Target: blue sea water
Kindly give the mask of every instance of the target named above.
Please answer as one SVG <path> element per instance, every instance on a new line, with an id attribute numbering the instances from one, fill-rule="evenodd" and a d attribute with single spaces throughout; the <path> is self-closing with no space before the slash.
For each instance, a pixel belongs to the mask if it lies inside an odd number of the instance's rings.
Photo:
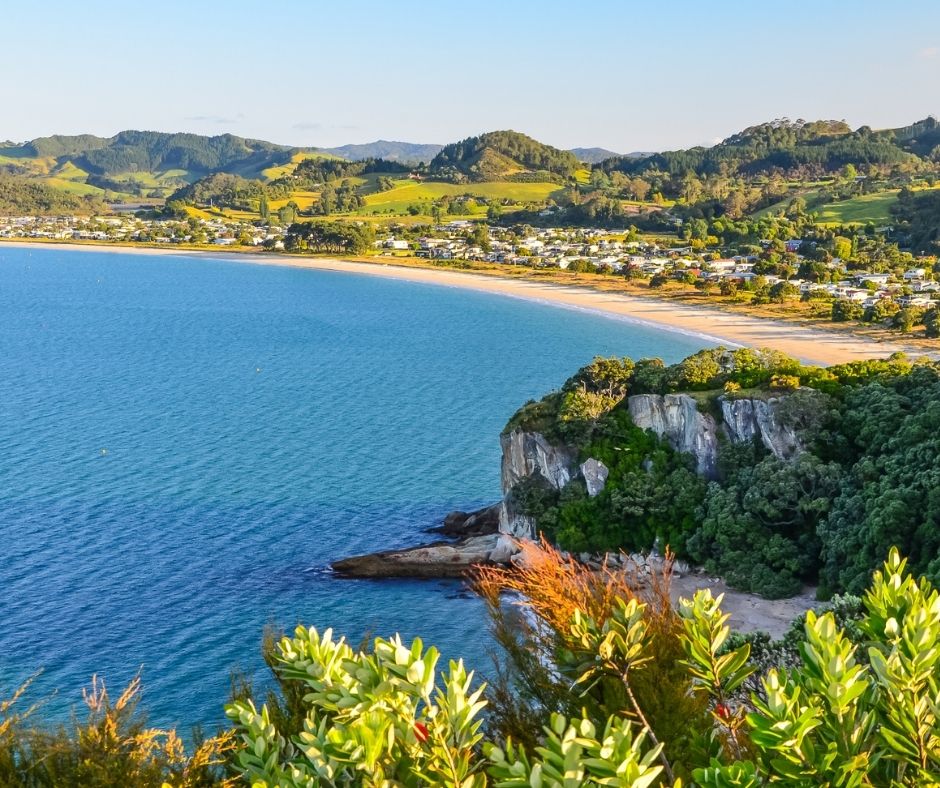
<path id="1" fill-rule="evenodd" d="M 596 354 L 656 355 L 672 362 L 703 346 L 700 340 L 584 313 L 470 291 L 355 275 L 254 265 L 196 256 L 149 257 L 130 254 L 0 247 L 0 696 L 41 667 L 31 698 L 51 697 L 43 713 L 62 716 L 81 701 L 81 689 L 96 672 L 116 690 L 141 670 L 152 724 L 188 726 L 221 722 L 232 668 L 264 679 L 259 647 L 264 625 L 335 627 L 357 644 L 364 634 L 421 636 L 486 673 L 491 646 L 481 603 L 457 581 L 344 581 L 328 572 L 330 559 L 418 542 L 449 511 L 488 504 L 499 497 L 499 432 L 517 406 L 550 390 Z"/>

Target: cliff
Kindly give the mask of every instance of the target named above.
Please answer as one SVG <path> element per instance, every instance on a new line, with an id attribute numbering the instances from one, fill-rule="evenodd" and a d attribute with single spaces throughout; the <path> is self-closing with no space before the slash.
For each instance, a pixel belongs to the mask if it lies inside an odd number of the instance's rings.
<path id="1" fill-rule="evenodd" d="M 717 467 L 718 438 L 716 421 L 710 414 L 699 412 L 696 400 L 686 394 L 655 395 L 632 395 L 628 399 L 628 408 L 632 421 L 641 429 L 650 430 L 667 441 L 672 448 L 678 451 L 691 454 L 695 457 L 697 470 L 700 474 L 710 478 L 714 477 Z"/>
<path id="2" fill-rule="evenodd" d="M 729 438 L 734 442 L 742 443 L 759 438 L 763 445 L 778 459 L 787 460 L 792 459 L 804 450 L 800 438 L 792 427 L 781 423 L 778 412 L 780 404 L 786 395 L 782 395 L 765 399 L 755 398 L 719 398 L 724 429 Z"/>
<path id="3" fill-rule="evenodd" d="M 560 491 L 578 474 L 577 451 L 574 447 L 553 444 L 541 433 L 517 429 L 499 436 L 502 451 L 501 470 L 501 485 L 503 496 L 500 512 L 499 531 L 514 537 L 530 538 L 534 535 L 535 523 L 531 518 L 518 511 L 510 494 L 513 487 L 524 479 L 539 478 L 550 487 Z"/>
<path id="4" fill-rule="evenodd" d="M 714 478 L 717 471 L 718 447 L 722 436 L 735 443 L 743 443 L 758 439 L 778 459 L 790 460 L 804 449 L 794 429 L 781 423 L 778 414 L 778 406 L 786 394 L 766 398 L 723 395 L 717 398 L 721 416 L 719 423 L 711 413 L 701 412 L 695 398 L 687 394 L 645 394 L 628 397 L 627 402 L 631 418 L 639 428 L 651 430 L 677 451 L 688 453 L 695 457 L 697 471 L 707 478 Z"/>
<path id="5" fill-rule="evenodd" d="M 671 394 L 640 394 L 627 397 L 626 403 L 632 422 L 642 429 L 650 430 L 676 450 L 694 456 L 698 474 L 713 480 L 717 476 L 719 446 L 723 440 L 740 443 L 758 440 L 778 459 L 791 460 L 804 450 L 796 430 L 781 421 L 778 408 L 787 395 L 783 394 L 766 397 L 723 395 L 717 397 L 715 413 L 702 410 L 697 399 L 688 393 Z M 583 481 L 590 496 L 598 495 L 607 480 L 607 468 L 598 460 L 590 458 L 579 464 L 577 448 L 550 442 L 543 433 L 517 428 L 501 436 L 502 458 L 501 474 L 503 498 L 500 509 L 499 531 L 515 538 L 533 538 L 536 528 L 535 522 L 519 510 L 512 494 L 513 487 L 523 480 L 536 479 L 558 492 L 576 478 Z"/>

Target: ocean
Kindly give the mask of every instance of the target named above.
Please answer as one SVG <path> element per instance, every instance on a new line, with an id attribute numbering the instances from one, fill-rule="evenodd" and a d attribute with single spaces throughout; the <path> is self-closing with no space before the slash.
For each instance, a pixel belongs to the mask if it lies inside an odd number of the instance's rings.
<path id="1" fill-rule="evenodd" d="M 43 717 L 65 720 L 94 673 L 116 691 L 140 671 L 144 687 L 143 705 L 153 725 L 222 724 L 231 670 L 267 680 L 259 649 L 264 627 L 331 626 L 357 645 L 365 635 L 420 637 L 487 674 L 492 647 L 482 603 L 458 581 L 346 580 L 331 575 L 329 561 L 349 555 L 418 543 L 449 511 L 486 505 L 499 499 L 499 432 L 518 406 L 551 390 L 595 355 L 658 356 L 671 363 L 704 346 L 703 340 L 591 314 L 473 291 L 349 274 L 240 263 L 205 257 L 0 247 L 0 697 L 39 670 L 28 700 L 44 700 Z"/>

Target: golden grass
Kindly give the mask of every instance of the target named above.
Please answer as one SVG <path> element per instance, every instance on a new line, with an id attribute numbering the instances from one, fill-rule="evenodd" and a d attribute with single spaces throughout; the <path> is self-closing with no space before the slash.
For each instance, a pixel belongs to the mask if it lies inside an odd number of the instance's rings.
<path id="1" fill-rule="evenodd" d="M 480 567 L 474 586 L 491 603 L 505 592 L 514 592 L 520 596 L 519 604 L 529 608 L 556 631 L 567 632 L 576 609 L 588 614 L 597 622 L 606 621 L 618 600 L 636 599 L 646 604 L 648 614 L 660 619 L 666 630 L 681 625 L 671 602 L 670 591 L 673 569 L 672 556 L 663 561 L 663 572 L 641 579 L 635 569 L 609 566 L 606 562 L 596 571 L 569 556 L 565 556 L 543 538 L 538 543 L 523 541 L 519 543 L 520 556 L 515 566 L 508 569 L 500 567 Z"/>

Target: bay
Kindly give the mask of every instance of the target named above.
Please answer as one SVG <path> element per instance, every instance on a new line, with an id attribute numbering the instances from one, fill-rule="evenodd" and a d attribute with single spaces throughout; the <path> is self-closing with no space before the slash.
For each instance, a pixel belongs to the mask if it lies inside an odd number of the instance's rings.
<path id="1" fill-rule="evenodd" d="M 420 637 L 487 674 L 491 645 L 482 604 L 458 581 L 347 581 L 332 576 L 327 563 L 342 556 L 416 543 L 449 511 L 485 505 L 499 498 L 499 432 L 517 406 L 554 388 L 595 355 L 658 356 L 671 363 L 706 345 L 703 340 L 584 313 L 478 292 L 356 275 L 246 264 L 199 256 L 158 256 L 0 246 L 0 695 L 40 668 L 31 697 L 49 697 L 43 714 L 64 719 L 95 672 L 116 690 L 141 670 L 150 722 L 157 725 L 220 724 L 233 668 L 263 680 L 259 646 L 265 625 L 334 627 L 357 644 L 366 634 Z"/>

